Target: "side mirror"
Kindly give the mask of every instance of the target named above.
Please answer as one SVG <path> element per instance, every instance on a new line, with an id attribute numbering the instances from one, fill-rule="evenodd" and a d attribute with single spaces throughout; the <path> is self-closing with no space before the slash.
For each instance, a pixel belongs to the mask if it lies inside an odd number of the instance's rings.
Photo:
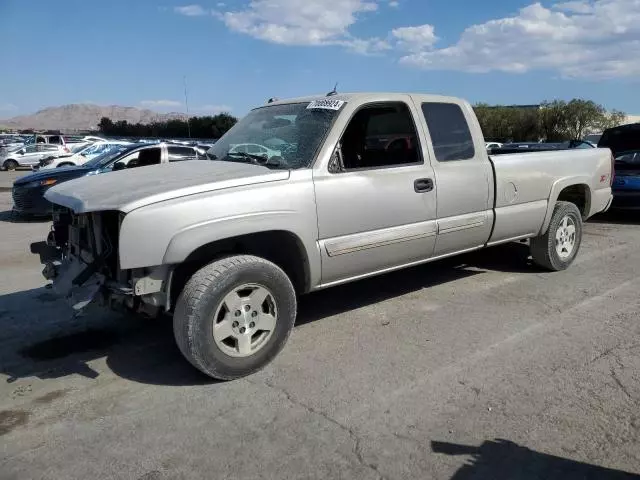
<path id="1" fill-rule="evenodd" d="M 25 148 L 20 150 L 17 152 L 21 155 L 24 155 L 26 152 Z"/>
<path id="2" fill-rule="evenodd" d="M 114 171 L 127 169 L 126 168 L 126 165 L 122 162 L 116 162 L 113 166 L 112 170 Z"/>

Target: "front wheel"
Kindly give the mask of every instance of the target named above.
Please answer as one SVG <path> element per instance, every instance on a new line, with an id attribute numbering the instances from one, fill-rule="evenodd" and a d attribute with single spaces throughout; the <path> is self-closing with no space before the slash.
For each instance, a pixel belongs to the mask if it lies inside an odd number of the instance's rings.
<path id="1" fill-rule="evenodd" d="M 262 258 L 246 255 L 228 257 L 214 262 L 202 268 L 188 281 L 178 299 L 174 315 L 174 334 L 180 350 L 190 363 L 207 375 L 220 380 L 231 380 L 251 374 L 266 366 L 283 348 L 293 328 L 296 316 L 296 300 L 294 288 L 289 278 L 278 266 Z"/>
<path id="2" fill-rule="evenodd" d="M 18 166 L 18 164 L 16 161 L 9 159 L 4 162 L 3 167 L 5 170 L 10 171 L 16 170 Z"/>
<path id="3" fill-rule="evenodd" d="M 545 234 L 531 240 L 531 252 L 534 262 L 545 269 L 552 271 L 560 271 L 569 267 L 574 260 L 581 245 L 583 224 L 580 212 L 575 204 L 568 202 L 557 202 L 548 230 Z"/>

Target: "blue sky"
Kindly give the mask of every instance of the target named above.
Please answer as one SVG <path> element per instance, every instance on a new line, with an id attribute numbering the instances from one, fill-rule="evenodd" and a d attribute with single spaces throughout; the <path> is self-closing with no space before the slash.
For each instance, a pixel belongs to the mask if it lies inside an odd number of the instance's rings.
<path id="1" fill-rule="evenodd" d="M 414 91 L 462 96 L 473 102 L 504 103 L 535 103 L 546 99 L 582 97 L 634 114 L 640 114 L 640 2 L 636 0 L 585 0 L 537 3 L 518 0 L 218 0 L 210 1 L 92 0 L 0 0 L 0 28 L 3 40 L 3 73 L 0 77 L 0 118 L 33 112 L 44 107 L 72 103 L 88 103 L 148 107 L 158 111 L 184 111 L 183 76 L 188 78 L 190 112 L 200 114 L 228 110 L 239 116 L 273 96 L 281 98 L 329 91 L 337 80 L 340 91 Z"/>

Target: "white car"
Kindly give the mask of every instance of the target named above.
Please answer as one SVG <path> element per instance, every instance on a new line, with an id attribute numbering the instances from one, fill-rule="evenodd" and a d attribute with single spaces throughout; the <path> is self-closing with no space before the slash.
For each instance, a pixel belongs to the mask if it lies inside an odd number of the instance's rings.
<path id="1" fill-rule="evenodd" d="M 266 159 L 270 159 L 277 156 L 282 156 L 281 151 L 271 149 L 263 145 L 252 143 L 245 143 L 241 144 L 232 145 L 228 152 L 230 154 L 239 154 L 246 153 L 252 155 L 262 156 Z"/>
<path id="2" fill-rule="evenodd" d="M 21 167 L 26 167 L 31 168 L 36 165 L 44 158 L 49 158 L 54 159 L 66 153 L 66 147 L 61 145 L 39 143 L 35 144 L 27 145 L 17 149 L 0 154 L 0 167 L 4 170 L 15 170 Z"/>
<path id="3" fill-rule="evenodd" d="M 70 156 L 43 160 L 40 164 L 39 170 L 46 170 L 60 167 L 79 166 L 94 158 L 111 150 L 118 146 L 131 144 L 130 142 L 116 141 L 101 141 L 88 145 L 83 149 Z"/>

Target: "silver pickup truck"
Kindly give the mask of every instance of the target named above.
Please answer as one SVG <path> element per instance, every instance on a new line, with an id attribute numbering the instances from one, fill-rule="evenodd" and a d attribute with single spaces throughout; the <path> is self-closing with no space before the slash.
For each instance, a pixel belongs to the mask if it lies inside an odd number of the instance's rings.
<path id="1" fill-rule="evenodd" d="M 173 312 L 175 339 L 186 358 L 197 368 L 216 379 L 234 379 L 257 371 L 281 351 L 295 323 L 297 295 L 482 248 L 529 238 L 534 262 L 554 272 L 568 267 L 576 257 L 581 243 L 583 220 L 607 209 L 611 203 L 612 157 L 608 149 L 509 154 L 489 159 L 480 127 L 470 104 L 459 99 L 432 95 L 359 93 L 274 101 L 251 111 L 206 153 L 212 161 L 180 162 L 74 180 L 48 190 L 46 198 L 55 204 L 54 227 L 47 240 L 31 246 L 45 264 L 44 275 L 79 310 L 91 301 L 112 307 L 123 307 L 151 315 Z"/>

